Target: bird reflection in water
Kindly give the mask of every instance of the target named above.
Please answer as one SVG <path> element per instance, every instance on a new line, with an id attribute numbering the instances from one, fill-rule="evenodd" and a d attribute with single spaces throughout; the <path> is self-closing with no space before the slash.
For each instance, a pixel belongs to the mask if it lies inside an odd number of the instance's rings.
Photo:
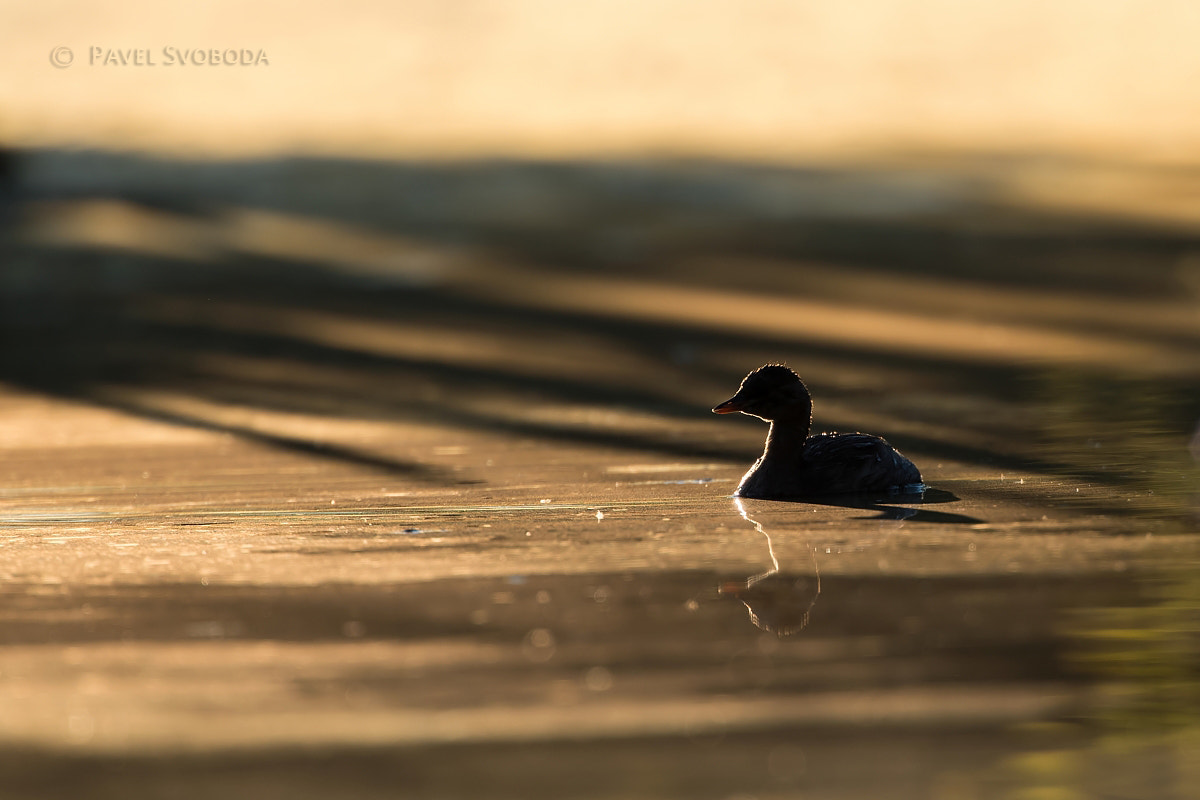
<path id="1" fill-rule="evenodd" d="M 719 595 L 736 598 L 746 606 L 751 620 L 760 629 L 774 633 L 781 638 L 801 631 L 808 625 L 810 612 L 820 595 L 820 579 L 815 550 L 809 548 L 812 565 L 812 575 L 783 574 L 771 538 L 762 525 L 748 514 L 741 499 L 734 497 L 734 504 L 741 516 L 766 537 L 771 563 L 771 569 L 741 581 L 726 581 L 718 586 Z"/>

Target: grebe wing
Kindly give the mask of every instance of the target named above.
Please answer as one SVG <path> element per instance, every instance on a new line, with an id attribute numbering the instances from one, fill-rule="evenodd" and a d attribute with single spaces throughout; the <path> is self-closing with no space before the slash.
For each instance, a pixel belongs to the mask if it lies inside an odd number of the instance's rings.
<path id="1" fill-rule="evenodd" d="M 884 491 L 920 483 L 921 477 L 915 465 L 880 437 L 859 433 L 834 434 L 828 433 L 809 437 L 804 446 L 804 459 L 810 485 L 818 491 L 827 490 L 840 493 L 850 491 Z"/>

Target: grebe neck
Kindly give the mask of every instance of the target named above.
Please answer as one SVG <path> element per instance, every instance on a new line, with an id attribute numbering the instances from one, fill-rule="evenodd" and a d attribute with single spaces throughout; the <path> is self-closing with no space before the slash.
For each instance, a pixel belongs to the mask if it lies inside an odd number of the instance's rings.
<path id="1" fill-rule="evenodd" d="M 771 421 L 766 441 L 763 459 L 785 458 L 790 460 L 797 457 L 804 450 L 804 445 L 809 436 L 811 426 L 810 422 L 800 422 L 796 420 Z"/>

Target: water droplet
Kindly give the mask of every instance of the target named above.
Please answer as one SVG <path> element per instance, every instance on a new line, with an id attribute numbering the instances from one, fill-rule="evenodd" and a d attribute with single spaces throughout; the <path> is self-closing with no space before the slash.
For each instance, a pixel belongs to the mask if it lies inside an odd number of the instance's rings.
<path id="1" fill-rule="evenodd" d="M 528 660 L 539 663 L 548 661 L 553 657 L 556 650 L 556 641 L 552 632 L 544 628 L 537 628 L 528 632 L 522 645 L 522 652 Z"/>

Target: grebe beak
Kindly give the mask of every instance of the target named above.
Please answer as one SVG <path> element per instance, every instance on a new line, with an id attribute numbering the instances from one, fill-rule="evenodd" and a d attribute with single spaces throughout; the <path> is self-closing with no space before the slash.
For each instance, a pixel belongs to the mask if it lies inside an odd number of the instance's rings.
<path id="1" fill-rule="evenodd" d="M 712 409 L 713 413 L 724 414 L 735 413 L 741 411 L 744 406 L 744 402 L 736 396 L 725 401 Z"/>

